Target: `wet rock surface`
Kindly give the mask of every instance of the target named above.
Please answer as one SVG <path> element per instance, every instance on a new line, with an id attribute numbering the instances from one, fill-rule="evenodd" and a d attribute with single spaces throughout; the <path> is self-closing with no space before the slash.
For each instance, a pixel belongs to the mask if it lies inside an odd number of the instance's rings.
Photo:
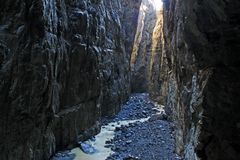
<path id="1" fill-rule="evenodd" d="M 96 153 L 96 149 L 90 145 L 83 142 L 80 142 L 80 147 L 83 152 L 87 154 L 92 154 Z"/>

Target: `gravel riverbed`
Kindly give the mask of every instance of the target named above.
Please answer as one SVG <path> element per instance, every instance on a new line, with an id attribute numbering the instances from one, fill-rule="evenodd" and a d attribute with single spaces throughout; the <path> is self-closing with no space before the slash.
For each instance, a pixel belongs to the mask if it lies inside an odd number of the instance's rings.
<path id="1" fill-rule="evenodd" d="M 80 147 L 76 148 L 71 151 L 60 152 L 55 155 L 52 160 L 177 160 L 181 159 L 175 152 L 174 127 L 172 122 L 168 120 L 168 116 L 164 113 L 164 106 L 158 104 L 152 101 L 147 93 L 140 93 L 136 94 L 133 94 L 129 99 L 122 107 L 121 111 L 115 116 L 102 119 L 102 125 L 101 132 L 90 140 L 85 142 L 80 142 L 84 147 L 84 149 Z M 92 154 L 87 153 L 89 150 L 97 153 L 90 153 Z"/>

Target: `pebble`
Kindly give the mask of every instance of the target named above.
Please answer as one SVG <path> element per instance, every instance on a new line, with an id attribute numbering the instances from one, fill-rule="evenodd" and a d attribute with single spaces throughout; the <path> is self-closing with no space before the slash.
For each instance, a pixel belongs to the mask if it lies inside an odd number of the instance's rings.
<path id="1" fill-rule="evenodd" d="M 172 133 L 173 128 L 171 122 L 167 121 L 166 115 L 157 115 L 150 121 L 143 122 L 137 121 L 136 123 L 132 123 L 127 126 L 116 127 L 115 131 L 115 136 L 111 143 L 115 146 L 111 146 L 111 148 L 116 154 L 111 155 L 107 160 L 137 160 L 135 159 L 149 160 L 154 159 L 153 156 L 159 160 L 167 158 L 167 159 L 176 160 L 176 156 L 174 152 L 174 141 Z M 123 120 L 134 120 L 144 118 L 155 115 L 160 112 L 156 109 L 154 109 L 154 104 L 149 98 L 147 94 L 138 94 L 131 96 L 130 100 L 124 105 L 119 113 L 114 119 Z"/>
<path id="2" fill-rule="evenodd" d="M 133 134 L 129 133 L 128 133 L 124 136 L 127 138 L 128 138 Z"/>
<path id="3" fill-rule="evenodd" d="M 83 142 L 79 142 L 80 146 L 80 148 L 84 153 L 88 154 L 92 154 L 96 153 L 97 150 L 94 148 L 89 144 Z"/>

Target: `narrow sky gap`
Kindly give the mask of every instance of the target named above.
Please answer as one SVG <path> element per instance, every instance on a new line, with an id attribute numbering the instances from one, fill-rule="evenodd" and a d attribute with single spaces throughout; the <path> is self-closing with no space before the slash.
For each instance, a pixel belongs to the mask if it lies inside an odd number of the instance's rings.
<path id="1" fill-rule="evenodd" d="M 152 0 L 152 2 L 156 10 L 162 10 L 163 4 L 162 0 Z"/>

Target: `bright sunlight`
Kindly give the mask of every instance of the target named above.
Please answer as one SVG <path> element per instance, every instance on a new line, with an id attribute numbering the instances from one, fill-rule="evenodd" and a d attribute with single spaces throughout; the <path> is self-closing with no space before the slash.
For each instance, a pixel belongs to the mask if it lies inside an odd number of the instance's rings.
<path id="1" fill-rule="evenodd" d="M 163 6 L 163 4 L 162 0 L 152 0 L 156 10 L 161 10 Z"/>

